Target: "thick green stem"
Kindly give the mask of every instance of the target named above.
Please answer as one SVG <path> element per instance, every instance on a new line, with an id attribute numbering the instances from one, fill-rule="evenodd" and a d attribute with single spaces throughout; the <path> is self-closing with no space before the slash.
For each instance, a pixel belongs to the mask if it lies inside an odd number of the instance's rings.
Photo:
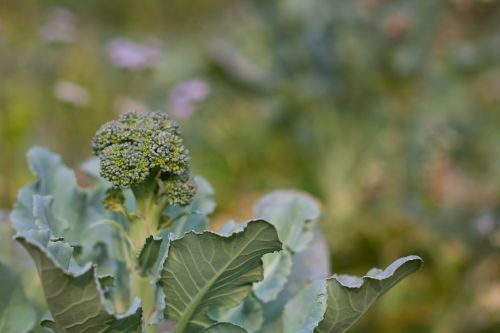
<path id="1" fill-rule="evenodd" d="M 159 220 L 159 216 L 157 212 L 157 208 L 153 198 L 145 197 L 143 198 L 137 198 L 136 211 L 135 213 L 137 218 L 130 223 L 130 228 L 131 238 L 133 242 L 134 250 L 140 250 L 146 238 L 150 235 L 156 233 L 156 226 Z M 159 213 L 161 214 L 161 210 Z"/>
<path id="2" fill-rule="evenodd" d="M 130 228 L 131 238 L 134 244 L 134 251 L 140 251 L 146 238 L 150 235 L 156 235 L 158 227 L 162 214 L 167 202 L 158 200 L 156 196 L 156 184 L 154 179 L 142 184 L 131 188 L 133 192 L 136 200 L 136 210 L 135 214 L 137 219 L 129 224 Z"/>
<path id="3" fill-rule="evenodd" d="M 135 219 L 129 223 L 129 229 L 133 255 L 132 261 L 129 265 L 131 272 L 131 281 L 132 297 L 139 297 L 141 300 L 144 320 L 147 333 L 157 332 L 157 327 L 148 324 L 155 310 L 156 306 L 155 298 L 156 290 L 155 286 L 150 284 L 151 276 L 142 277 L 138 269 L 136 261 L 144 245 L 146 238 L 151 235 L 156 235 L 158 232 L 158 227 L 162 214 L 167 202 L 163 201 L 158 201 L 156 195 L 156 182 L 154 179 L 132 188 L 136 201 L 136 206 Z"/>
<path id="4" fill-rule="evenodd" d="M 143 318 L 145 326 L 145 332 L 150 333 L 157 333 L 158 331 L 156 325 L 150 325 L 149 323 L 152 316 L 155 310 L 156 306 L 155 296 L 156 290 L 155 286 L 150 284 L 151 277 L 149 276 L 143 277 L 138 274 L 138 272 L 134 272 L 132 279 L 132 294 L 135 296 L 140 298 L 143 312 Z"/>

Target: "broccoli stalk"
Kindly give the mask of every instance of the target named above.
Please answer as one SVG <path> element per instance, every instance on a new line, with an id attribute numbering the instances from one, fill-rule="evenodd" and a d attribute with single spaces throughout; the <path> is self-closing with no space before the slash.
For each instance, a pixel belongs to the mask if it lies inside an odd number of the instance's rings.
<path id="1" fill-rule="evenodd" d="M 163 211 L 167 205 L 183 206 L 189 204 L 193 200 L 195 189 L 192 179 L 189 163 L 189 154 L 182 141 L 178 124 L 163 113 L 157 112 L 143 114 L 135 112 L 129 112 L 122 115 L 116 120 L 104 124 L 97 132 L 92 141 L 93 153 L 100 158 L 101 176 L 113 184 L 113 188 L 108 191 L 105 201 L 106 208 L 123 213 L 128 218 L 130 238 L 132 243 L 133 258 L 137 258 L 147 237 L 151 235 L 157 235 L 163 218 Z M 150 277 L 143 277 L 137 270 L 135 262 L 130 264 L 132 287 L 132 294 L 141 298 L 146 320 L 152 314 L 156 289 L 149 283 Z M 131 215 L 124 207 L 124 197 L 122 192 L 123 188 L 130 188 L 134 195 L 136 203 L 136 210 Z M 146 325 L 148 332 L 155 332 L 153 327 Z"/>

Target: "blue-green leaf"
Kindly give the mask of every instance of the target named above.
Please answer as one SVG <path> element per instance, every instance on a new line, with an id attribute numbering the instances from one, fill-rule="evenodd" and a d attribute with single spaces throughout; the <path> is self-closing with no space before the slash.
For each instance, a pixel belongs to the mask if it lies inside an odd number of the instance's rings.
<path id="1" fill-rule="evenodd" d="M 23 291 L 20 277 L 16 274 L 7 266 L 0 262 L 0 333 L 10 333 L 14 332 L 19 333 L 26 333 L 32 330 L 36 321 L 36 314 L 35 310 L 26 297 Z"/>
<path id="2" fill-rule="evenodd" d="M 263 327 L 259 332 L 261 333 L 276 332 L 283 332 L 283 324 L 282 313 L 285 306 L 297 293 L 303 286 L 311 281 L 322 280 L 331 275 L 329 260 L 329 251 L 326 242 L 317 226 L 314 230 L 314 235 L 313 240 L 305 251 L 295 253 L 292 257 L 292 270 L 284 287 L 276 299 L 268 303 L 263 303 L 264 322 Z"/>
<path id="3" fill-rule="evenodd" d="M 264 271 L 264 279 L 253 286 L 253 291 L 260 300 L 266 303 L 276 299 L 279 293 L 285 285 L 292 268 L 292 255 L 286 250 L 280 251 L 282 252 L 268 254 L 263 257 Z"/>
<path id="4" fill-rule="evenodd" d="M 28 161 L 30 168 L 37 179 L 20 190 L 11 218 L 15 231 L 28 237 L 37 233 L 47 233 L 50 239 L 62 239 L 72 246 L 77 246 L 80 251 L 78 259 L 81 263 L 100 261 L 99 269 L 101 274 L 114 273 L 115 268 L 114 259 L 123 260 L 123 249 L 119 244 L 123 241 L 116 229 L 109 225 L 104 224 L 92 227 L 95 222 L 109 218 L 102 209 L 97 209 L 90 190 L 79 187 L 73 171 L 64 165 L 60 157 L 47 149 L 39 147 L 34 147 L 28 153 Z M 98 246 L 105 246 L 104 251 L 96 252 Z M 96 254 L 102 256 L 97 258 Z"/>
<path id="5" fill-rule="evenodd" d="M 261 218 L 270 222 L 276 227 L 279 236 L 284 245 L 284 249 L 281 253 L 266 255 L 263 260 L 264 264 L 264 280 L 254 285 L 254 293 L 262 302 L 267 303 L 276 299 L 284 287 L 292 268 L 292 256 L 305 250 L 310 243 L 314 235 L 314 226 L 317 218 L 319 217 L 320 211 L 315 199 L 304 193 L 290 190 L 280 190 L 268 194 L 258 201 L 254 208 L 254 214 L 257 218 Z"/>
<path id="6" fill-rule="evenodd" d="M 309 284 L 302 288 L 292 300 L 286 304 L 283 317 L 283 326 L 284 332 L 305 333 L 311 333 L 318 324 L 323 318 L 327 305 L 326 288 L 326 284 L 324 280 L 320 280 Z"/>
<path id="7" fill-rule="evenodd" d="M 284 247 L 294 252 L 299 252 L 305 249 L 312 239 L 313 235 L 312 230 L 313 224 L 320 215 L 320 211 L 315 199 L 304 193 L 290 190 L 279 190 L 270 193 L 259 200 L 254 207 L 254 217 L 268 221 L 276 227 L 280 239 L 283 243 Z"/>

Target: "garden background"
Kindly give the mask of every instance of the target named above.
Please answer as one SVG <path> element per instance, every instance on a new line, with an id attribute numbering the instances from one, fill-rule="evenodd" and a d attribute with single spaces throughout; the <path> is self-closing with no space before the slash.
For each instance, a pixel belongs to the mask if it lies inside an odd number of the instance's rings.
<path id="1" fill-rule="evenodd" d="M 212 223 L 249 218 L 251 204 L 262 194 L 277 188 L 294 188 L 310 192 L 322 202 L 324 214 L 321 225 L 331 250 L 333 272 L 361 274 L 373 266 L 384 267 L 395 257 L 416 253 L 425 259 L 424 268 L 385 296 L 354 328 L 351 332 L 458 333 L 500 332 L 500 1 L 491 0 L 365 0 L 341 1 L 266 0 L 140 1 L 0 0 L 0 260 L 20 273 L 29 298 L 44 313 L 44 303 L 33 265 L 22 249 L 12 244 L 8 215 L 18 188 L 32 179 L 24 155 L 31 145 L 43 145 L 60 154 L 69 165 L 76 168 L 91 156 L 90 140 L 100 124 L 129 109 L 166 111 L 181 123 L 195 173 L 203 176 L 215 187 L 218 206 Z"/>

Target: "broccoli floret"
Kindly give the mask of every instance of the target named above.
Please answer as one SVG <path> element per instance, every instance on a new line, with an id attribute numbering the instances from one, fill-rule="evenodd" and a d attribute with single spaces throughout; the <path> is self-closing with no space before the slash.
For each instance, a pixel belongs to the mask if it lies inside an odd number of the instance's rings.
<path id="1" fill-rule="evenodd" d="M 122 212 L 124 209 L 125 196 L 124 196 L 122 191 L 118 188 L 111 188 L 106 191 L 105 196 L 103 202 L 103 206 L 107 209 L 114 212 Z"/>
<path id="2" fill-rule="evenodd" d="M 146 183 L 153 183 L 161 194 L 167 198 L 169 203 L 177 205 L 185 205 L 191 202 L 195 192 L 191 177 L 189 162 L 189 152 L 185 147 L 180 136 L 180 129 L 177 123 L 169 118 L 165 113 L 155 112 L 142 114 L 137 112 L 131 111 L 120 116 L 118 120 L 111 121 L 103 125 L 97 132 L 92 142 L 93 153 L 100 158 L 101 175 L 117 187 L 135 186 Z"/>
<path id="3" fill-rule="evenodd" d="M 185 205 L 186 202 L 191 202 L 195 189 L 194 183 L 187 178 L 187 176 L 182 176 L 180 177 L 171 177 L 167 179 L 160 182 L 160 193 L 166 196 L 168 202 L 174 205 Z"/>

